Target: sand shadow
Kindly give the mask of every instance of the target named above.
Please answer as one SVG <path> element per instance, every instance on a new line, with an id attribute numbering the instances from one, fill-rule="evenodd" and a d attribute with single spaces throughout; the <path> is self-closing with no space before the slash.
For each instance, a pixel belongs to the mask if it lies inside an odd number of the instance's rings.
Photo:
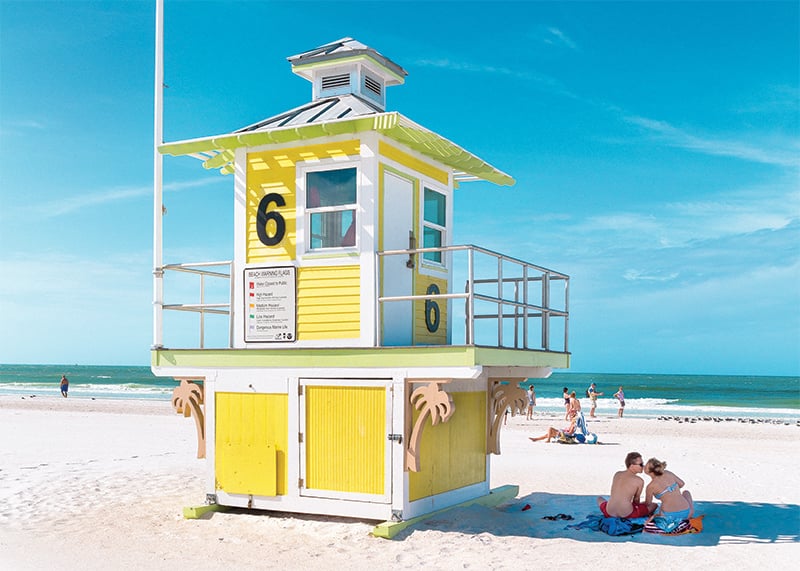
<path id="1" fill-rule="evenodd" d="M 610 536 L 602 532 L 585 529 L 569 529 L 565 526 L 583 522 L 588 515 L 598 513 L 594 496 L 584 496 L 564 494 L 533 493 L 496 508 L 473 506 L 451 510 L 416 525 L 397 536 L 399 540 L 416 530 L 428 529 L 476 534 L 485 533 L 497 536 L 516 536 L 546 539 L 567 537 L 576 541 L 595 542 L 629 542 L 683 546 L 712 546 L 728 544 L 767 543 L 800 543 L 800 505 L 747 502 L 696 502 L 696 515 L 704 515 L 702 533 L 671 536 L 643 533 L 626 536 Z M 572 516 L 573 520 L 547 520 L 541 518 L 559 514 Z M 525 505 L 532 506 L 523 512 Z"/>

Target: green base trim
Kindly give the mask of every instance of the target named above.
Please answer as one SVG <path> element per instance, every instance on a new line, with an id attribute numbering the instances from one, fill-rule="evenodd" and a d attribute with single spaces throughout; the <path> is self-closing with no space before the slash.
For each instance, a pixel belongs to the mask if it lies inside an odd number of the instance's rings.
<path id="1" fill-rule="evenodd" d="M 194 507 L 183 507 L 183 515 L 184 519 L 199 519 L 205 514 L 210 512 L 227 511 L 227 507 L 216 504 L 209 505 L 206 505 Z"/>
<path id="2" fill-rule="evenodd" d="M 373 536 L 382 538 L 391 539 L 396 536 L 399 532 L 415 524 L 440 514 L 456 508 L 474 505 L 481 505 L 489 507 L 493 507 L 510 500 L 516 497 L 519 492 L 519 486 L 515 485 L 506 485 L 491 490 L 489 494 L 407 520 L 397 522 L 393 521 L 387 521 L 377 525 L 371 533 Z"/>
<path id="3" fill-rule="evenodd" d="M 157 349 L 151 351 L 151 365 L 165 370 L 171 367 L 201 368 L 246 367 L 286 368 L 322 368 L 357 367 L 372 368 L 455 367 L 497 366 L 569 368 L 570 354 L 559 352 L 456 345 L 444 346 L 385 347 L 373 348 L 355 347 L 333 348 L 259 349 Z"/>

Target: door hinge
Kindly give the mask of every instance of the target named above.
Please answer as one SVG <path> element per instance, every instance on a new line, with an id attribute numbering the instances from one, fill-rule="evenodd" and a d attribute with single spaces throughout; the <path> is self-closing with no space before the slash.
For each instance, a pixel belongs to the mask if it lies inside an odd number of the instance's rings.
<path id="1" fill-rule="evenodd" d="M 303 488 L 304 486 L 304 480 L 303 478 L 299 478 L 298 481 L 298 488 Z"/>
<path id="2" fill-rule="evenodd" d="M 303 387 L 302 385 L 298 385 L 298 396 L 303 396 Z"/>
<path id="3" fill-rule="evenodd" d="M 299 443 L 303 443 L 303 433 L 298 433 L 298 441 Z"/>
<path id="4" fill-rule="evenodd" d="M 389 434 L 386 438 L 390 441 L 395 441 L 399 444 L 403 443 L 402 442 L 402 435 L 400 434 Z"/>

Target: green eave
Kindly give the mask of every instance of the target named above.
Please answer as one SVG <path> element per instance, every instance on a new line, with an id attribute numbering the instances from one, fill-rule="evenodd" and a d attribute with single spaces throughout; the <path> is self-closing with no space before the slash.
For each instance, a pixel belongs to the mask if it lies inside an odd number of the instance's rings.
<path id="1" fill-rule="evenodd" d="M 417 346 L 411 347 L 349 348 L 287 349 L 160 349 L 151 351 L 151 363 L 154 368 L 207 368 L 211 369 L 233 367 L 274 368 L 325 368 L 404 368 L 477 367 L 538 367 L 569 368 L 570 353 L 471 346 Z"/>
<path id="2" fill-rule="evenodd" d="M 378 132 L 412 149 L 453 169 L 474 177 L 500 185 L 511 186 L 515 182 L 513 178 L 448 140 L 412 122 L 396 112 L 391 112 L 357 118 L 248 132 L 227 134 L 199 139 L 162 144 L 157 148 L 161 154 L 176 156 L 192 155 L 203 160 L 203 166 L 208 169 L 218 168 L 222 174 L 233 173 L 234 150 L 240 148 L 307 140 L 328 136 L 354 134 L 370 131 Z"/>

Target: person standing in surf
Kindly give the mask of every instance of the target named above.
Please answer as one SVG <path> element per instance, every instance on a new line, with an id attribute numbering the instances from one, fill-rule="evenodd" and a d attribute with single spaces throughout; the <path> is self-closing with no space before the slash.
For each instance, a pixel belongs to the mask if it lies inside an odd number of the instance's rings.
<path id="1" fill-rule="evenodd" d="M 534 385 L 530 385 L 527 397 L 528 397 L 527 416 L 527 420 L 531 420 L 533 417 L 534 408 L 536 405 L 536 398 L 535 389 Z"/>
<path id="2" fill-rule="evenodd" d="M 613 395 L 619 402 L 618 417 L 622 419 L 623 415 L 625 404 L 625 398 L 622 386 L 620 386 L 618 391 Z"/>
<path id="3" fill-rule="evenodd" d="M 60 388 L 62 396 L 65 398 L 68 396 L 69 382 L 65 375 L 62 375 L 60 382 Z"/>
<path id="4" fill-rule="evenodd" d="M 587 391 L 586 395 L 590 398 L 591 402 L 590 417 L 594 418 L 597 404 L 597 400 L 598 396 L 602 396 L 604 393 L 596 391 L 596 385 L 593 381 Z"/>

